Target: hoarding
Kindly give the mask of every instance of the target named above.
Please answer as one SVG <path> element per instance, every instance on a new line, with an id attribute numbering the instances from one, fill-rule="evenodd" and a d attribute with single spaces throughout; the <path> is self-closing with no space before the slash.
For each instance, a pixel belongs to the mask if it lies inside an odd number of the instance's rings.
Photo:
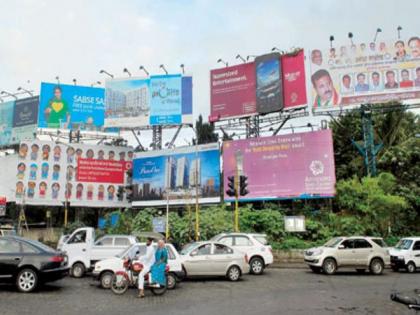
<path id="1" fill-rule="evenodd" d="M 23 140 L 33 139 L 37 128 L 38 110 L 39 103 L 37 95 L 36 97 L 31 97 L 8 102 L 0 104 L 0 146 L 5 146 L 19 143 Z"/>
<path id="2" fill-rule="evenodd" d="M 283 92 L 284 110 L 289 109 L 308 105 L 307 104 L 306 84 L 305 69 L 304 58 L 304 54 L 303 50 L 301 50 L 294 55 L 286 55 L 282 56 L 281 61 L 283 77 Z"/>
<path id="3" fill-rule="evenodd" d="M 278 111 L 280 111 L 283 107 L 282 77 L 280 55 L 279 53 L 272 53 L 259 56 L 255 59 L 256 83 L 256 95 L 257 113 L 263 114 Z"/>
<path id="4" fill-rule="evenodd" d="M 248 63 L 214 70 L 210 71 L 211 105 L 211 112 L 209 120 L 212 121 L 234 117 L 247 116 L 256 114 L 255 69 L 254 63 Z"/>
<path id="5" fill-rule="evenodd" d="M 420 38 L 413 37 L 407 40 L 386 41 L 356 44 L 334 48 L 327 50 L 316 49 L 312 50 L 310 55 L 313 108 L 317 110 L 329 109 L 340 106 L 354 105 L 370 103 L 381 103 L 395 100 L 416 99 L 420 98 Z"/>
<path id="6" fill-rule="evenodd" d="M 0 196 L 0 216 L 5 216 L 6 214 L 6 204 L 7 202 L 6 197 Z"/>
<path id="7" fill-rule="evenodd" d="M 118 188 L 126 185 L 126 172 L 131 166 L 131 160 L 133 153 L 130 148 L 76 144 L 58 144 L 54 142 L 42 141 L 33 141 L 31 142 L 22 142 L 20 146 L 14 186 L 15 196 L 18 203 L 45 205 L 60 205 L 67 200 L 71 206 L 110 207 L 121 207 L 129 205 L 123 193 L 122 199 L 117 197 Z"/>
<path id="8" fill-rule="evenodd" d="M 259 200 L 326 197 L 335 196 L 335 178 L 334 155 L 332 141 L 332 134 L 330 130 L 285 135 L 223 142 L 223 159 L 225 200 L 232 202 L 233 198 L 226 195 L 228 176 L 236 175 L 236 166 L 239 172 L 248 177 L 248 188 L 249 194 L 239 199 L 246 200 Z"/>
<path id="9" fill-rule="evenodd" d="M 192 78 L 179 75 L 160 75 L 143 78 L 130 78 L 107 80 L 106 85 L 105 108 L 105 127 L 111 127 L 132 128 L 153 125 L 170 125 L 189 124 L 193 122 L 192 111 Z"/>
<path id="10" fill-rule="evenodd" d="M 105 89 L 100 88 L 49 83 L 41 83 L 40 108 L 38 126 L 42 128 L 77 129 L 82 130 L 99 130 L 103 128 L 104 122 L 104 97 Z"/>
<path id="11" fill-rule="evenodd" d="M 197 196 L 200 203 L 215 203 L 220 201 L 220 158 L 219 145 L 215 143 L 193 147 L 179 148 L 172 150 L 167 150 L 137 153 L 133 162 L 133 183 L 134 187 L 133 200 L 133 206 L 162 206 L 168 203 L 171 205 L 182 205 L 195 202 Z"/>

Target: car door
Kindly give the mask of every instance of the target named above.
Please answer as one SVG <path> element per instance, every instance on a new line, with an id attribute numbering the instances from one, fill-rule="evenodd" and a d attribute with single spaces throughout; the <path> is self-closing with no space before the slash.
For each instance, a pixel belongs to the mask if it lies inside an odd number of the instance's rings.
<path id="1" fill-rule="evenodd" d="M 0 280 L 3 278 L 9 278 L 13 276 L 17 269 L 20 263 L 23 258 L 23 252 L 22 254 L 20 243 L 14 240 L 10 239 L 0 239 Z"/>
<path id="2" fill-rule="evenodd" d="M 416 241 L 413 246 L 412 253 L 413 259 L 415 264 L 417 268 L 420 268 L 420 241 Z"/>
<path id="3" fill-rule="evenodd" d="M 241 235 L 238 235 L 234 237 L 234 243 L 233 247 L 239 251 L 245 254 L 248 254 L 250 258 L 252 255 L 254 250 L 254 246 L 252 242 L 249 238 L 249 237 Z"/>
<path id="4" fill-rule="evenodd" d="M 349 239 L 342 241 L 338 247 L 337 254 L 336 254 L 338 266 L 354 265 L 354 240 L 352 239 Z"/>
<path id="5" fill-rule="evenodd" d="M 72 235 L 70 239 L 66 242 L 66 251 L 69 259 L 69 263 L 70 267 L 74 262 L 81 260 L 88 268 L 90 264 L 89 259 L 89 253 L 88 246 L 86 238 L 87 234 L 87 230 L 80 230 Z"/>
<path id="6" fill-rule="evenodd" d="M 228 265 L 232 262 L 233 258 L 233 250 L 227 246 L 223 244 L 221 244 L 215 243 L 213 247 L 213 252 L 211 255 L 212 265 L 213 271 L 215 275 L 225 275 L 227 270 Z"/>
<path id="7" fill-rule="evenodd" d="M 184 262 L 185 267 L 188 275 L 194 276 L 197 275 L 212 275 L 211 261 L 210 257 L 212 250 L 212 243 L 207 243 L 200 245 L 189 253 L 187 258 Z"/>
<path id="8" fill-rule="evenodd" d="M 112 251 L 114 247 L 114 237 L 110 236 L 104 236 L 96 241 L 92 249 L 91 256 L 91 260 L 96 261 L 102 260 L 116 255 L 122 252 L 122 249 L 114 254 L 114 252 L 113 251 L 110 255 L 110 251 Z"/>
<path id="9" fill-rule="evenodd" d="M 368 266 L 370 257 L 373 252 L 373 246 L 365 239 L 354 239 L 354 252 L 353 250 L 354 255 L 353 258 L 356 265 Z"/>

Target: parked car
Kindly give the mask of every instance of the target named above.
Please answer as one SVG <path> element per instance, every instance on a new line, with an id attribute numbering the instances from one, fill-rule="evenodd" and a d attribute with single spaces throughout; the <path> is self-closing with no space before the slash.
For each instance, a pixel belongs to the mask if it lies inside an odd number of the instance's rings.
<path id="1" fill-rule="evenodd" d="M 109 289 L 111 285 L 111 280 L 114 273 L 119 271 L 124 270 L 123 262 L 127 258 L 133 259 L 140 256 L 144 255 L 146 251 L 146 243 L 137 243 L 124 250 L 119 254 L 114 257 L 99 261 L 95 265 L 92 273 L 95 279 L 100 281 L 101 286 L 106 289 Z M 167 244 L 166 247 L 168 251 L 168 264 L 169 268 L 168 277 L 168 289 L 174 289 L 178 282 L 182 280 L 184 276 L 180 255 L 172 244 Z M 153 246 L 157 246 L 155 243 Z"/>
<path id="2" fill-rule="evenodd" d="M 253 234 L 241 233 L 224 233 L 214 236 L 211 240 L 227 245 L 233 248 L 246 254 L 249 259 L 250 268 L 250 272 L 254 274 L 258 275 L 262 274 L 265 268 L 269 265 L 273 263 L 273 258 L 272 249 L 270 245 L 268 245 L 267 238 L 265 234 L 259 234 L 251 233 Z"/>
<path id="3" fill-rule="evenodd" d="M 399 271 L 399 269 L 404 269 L 411 273 L 415 272 L 417 268 L 420 268 L 420 237 L 410 237 L 401 239 L 394 248 L 390 250 L 391 267 L 393 271 Z"/>
<path id="4" fill-rule="evenodd" d="M 0 236 L 14 236 L 16 235 L 16 231 L 14 227 L 11 225 L 0 225 Z"/>
<path id="5" fill-rule="evenodd" d="M 95 230 L 91 227 L 86 227 L 75 230 L 70 236 L 62 238 L 62 243 L 59 243 L 57 249 L 62 251 L 67 255 L 70 268 L 70 272 L 72 276 L 78 278 L 83 277 L 86 271 L 91 269 L 97 261 L 113 257 L 121 252 L 128 247 L 138 242 L 137 238 L 135 236 L 125 235 L 107 235 L 102 237 L 95 241 Z"/>
<path id="6" fill-rule="evenodd" d="M 30 292 L 34 290 L 41 284 L 58 280 L 64 277 L 68 274 L 69 269 L 65 255 L 39 242 L 15 236 L 5 236 L 0 238 L 0 281 L 5 282 L 14 283 L 19 291 L 24 292 Z"/>
<path id="7" fill-rule="evenodd" d="M 322 271 L 326 274 L 330 275 L 335 273 L 340 268 L 355 268 L 357 272 L 362 273 L 367 269 L 373 274 L 378 275 L 382 274 L 385 267 L 390 264 L 390 259 L 389 252 L 385 243 L 382 238 L 376 237 L 364 237 L 354 236 L 352 237 L 337 237 L 330 240 L 323 246 L 309 249 L 304 252 L 304 260 L 314 272 L 318 273 Z"/>
<path id="8" fill-rule="evenodd" d="M 205 276 L 225 276 L 231 281 L 236 281 L 240 279 L 243 274 L 249 272 L 249 263 L 246 255 L 226 245 L 216 242 L 208 241 L 206 242 L 198 242 L 187 244 L 181 252 L 181 259 L 186 277 Z"/>

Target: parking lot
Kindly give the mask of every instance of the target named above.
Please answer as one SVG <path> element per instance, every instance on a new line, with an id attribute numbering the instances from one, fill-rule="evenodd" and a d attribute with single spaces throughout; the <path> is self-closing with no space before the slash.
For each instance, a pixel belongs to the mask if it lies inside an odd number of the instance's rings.
<path id="1" fill-rule="evenodd" d="M 261 314 L 411 314 L 404 306 L 395 304 L 388 299 L 392 291 L 401 291 L 414 294 L 416 289 L 420 290 L 420 274 L 394 273 L 388 270 L 383 276 L 359 275 L 352 272 L 340 273 L 334 276 L 316 275 L 305 269 L 268 269 L 263 276 L 244 276 L 242 280 L 236 283 L 229 282 L 222 279 L 191 280 L 181 283 L 177 289 L 167 292 L 163 297 L 156 297 L 146 290 L 146 298 L 138 300 L 136 290 L 132 289 L 122 296 L 116 296 L 111 291 L 100 289 L 89 276 L 82 279 L 68 278 L 48 285 L 33 294 L 19 294 L 12 286 L 0 285 L 0 313 L 5 315 L 14 314 L 132 314 L 228 314 L 232 315 Z"/>

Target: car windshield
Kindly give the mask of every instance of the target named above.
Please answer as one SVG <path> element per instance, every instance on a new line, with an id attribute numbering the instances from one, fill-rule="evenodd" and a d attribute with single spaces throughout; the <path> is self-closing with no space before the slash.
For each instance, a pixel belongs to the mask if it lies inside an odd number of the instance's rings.
<path id="1" fill-rule="evenodd" d="M 405 239 L 403 239 L 399 241 L 395 247 L 395 248 L 400 249 L 406 250 L 410 248 L 413 241 L 411 240 Z"/>
<path id="2" fill-rule="evenodd" d="M 268 242 L 265 235 L 254 235 L 254 237 L 257 241 L 263 245 L 268 245 Z"/>
<path id="3" fill-rule="evenodd" d="M 328 242 L 324 244 L 325 247 L 329 247 L 333 248 L 339 244 L 343 239 L 341 238 L 334 238 L 328 241 Z"/>
<path id="4" fill-rule="evenodd" d="M 185 255 L 189 253 L 196 245 L 196 243 L 188 243 L 190 244 L 186 244 L 181 251 L 181 255 Z"/>
<path id="5" fill-rule="evenodd" d="M 216 235 L 209 240 L 211 241 L 218 241 L 222 235 L 223 234 L 218 234 Z"/>

